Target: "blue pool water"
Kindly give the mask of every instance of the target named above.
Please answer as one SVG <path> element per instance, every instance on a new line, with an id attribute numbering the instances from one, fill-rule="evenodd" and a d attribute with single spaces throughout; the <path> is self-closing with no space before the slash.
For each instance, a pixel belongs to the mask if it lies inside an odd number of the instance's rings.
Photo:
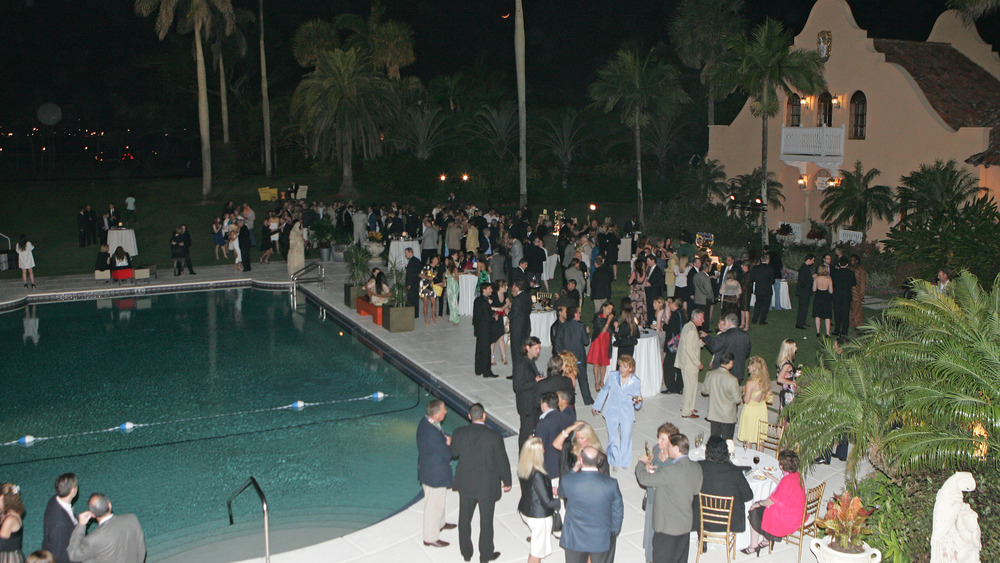
<path id="1" fill-rule="evenodd" d="M 429 397 L 418 385 L 331 320 L 321 320 L 316 307 L 291 306 L 287 294 L 243 289 L 40 305 L 0 315 L 3 407 L 0 411 L 0 444 L 28 435 L 57 438 L 36 442 L 32 447 L 0 446 L 0 480 L 19 483 L 26 508 L 24 546 L 26 553 L 40 548 L 44 507 L 59 473 L 75 471 L 81 484 L 75 511 L 82 512 L 92 491 L 108 494 L 116 512 L 136 513 L 144 529 L 151 559 L 234 532 L 227 522 L 226 499 L 253 474 L 267 493 L 273 528 L 308 526 L 331 538 L 366 526 L 400 509 L 417 494 L 415 430 Z M 250 491 L 233 502 L 238 533 L 260 532 L 260 503 Z M 82 433 L 116 427 L 125 422 L 148 425 L 129 432 Z M 300 410 L 274 409 L 298 401 L 324 404 Z M 378 390 L 389 395 L 383 400 L 342 401 L 367 397 Z M 445 423 L 449 430 L 458 419 L 453 413 Z"/>

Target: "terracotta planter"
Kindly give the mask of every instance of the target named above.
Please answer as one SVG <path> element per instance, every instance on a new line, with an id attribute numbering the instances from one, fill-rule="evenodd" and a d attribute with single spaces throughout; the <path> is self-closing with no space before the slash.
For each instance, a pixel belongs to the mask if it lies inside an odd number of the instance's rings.
<path id="1" fill-rule="evenodd" d="M 863 544 L 864 551 L 861 553 L 845 553 L 834 549 L 829 546 L 833 538 L 828 536 L 820 540 L 812 539 L 809 544 L 810 550 L 815 556 L 819 563 L 880 563 L 882 559 L 882 555 L 879 549 L 871 548 L 867 543 Z"/>
<path id="2" fill-rule="evenodd" d="M 382 326 L 390 332 L 406 332 L 414 330 L 414 306 L 396 307 L 385 305 L 382 308 Z"/>

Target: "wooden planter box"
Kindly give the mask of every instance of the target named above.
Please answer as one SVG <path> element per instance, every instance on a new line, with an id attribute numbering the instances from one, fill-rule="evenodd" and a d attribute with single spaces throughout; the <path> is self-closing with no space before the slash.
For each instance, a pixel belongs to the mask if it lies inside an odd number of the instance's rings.
<path id="1" fill-rule="evenodd" d="M 382 307 L 382 326 L 390 332 L 406 332 L 414 330 L 414 306 L 394 307 L 386 305 Z"/>
<path id="2" fill-rule="evenodd" d="M 356 305 L 356 301 L 358 297 L 365 294 L 363 286 L 354 286 L 350 284 L 345 284 L 344 288 L 345 296 L 345 305 L 349 308 L 354 309 Z"/>

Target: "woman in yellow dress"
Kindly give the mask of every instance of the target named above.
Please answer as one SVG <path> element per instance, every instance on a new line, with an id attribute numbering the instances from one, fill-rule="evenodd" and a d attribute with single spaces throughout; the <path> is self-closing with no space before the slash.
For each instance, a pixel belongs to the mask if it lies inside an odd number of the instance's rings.
<path id="1" fill-rule="evenodd" d="M 743 389 L 743 399 L 744 407 L 739 420 L 737 439 L 756 449 L 759 421 L 768 422 L 768 414 L 767 403 L 772 400 L 771 382 L 766 362 L 759 356 L 751 356 L 748 361 L 749 378 Z"/>

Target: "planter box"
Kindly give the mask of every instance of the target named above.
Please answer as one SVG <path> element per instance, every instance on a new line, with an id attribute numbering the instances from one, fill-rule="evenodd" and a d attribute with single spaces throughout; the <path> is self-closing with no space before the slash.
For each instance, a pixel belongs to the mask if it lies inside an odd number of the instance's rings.
<path id="1" fill-rule="evenodd" d="M 345 298 L 345 305 L 353 310 L 356 305 L 356 301 L 358 297 L 365 294 L 362 286 L 354 286 L 350 284 L 345 284 L 344 288 Z"/>
<path id="2" fill-rule="evenodd" d="M 414 306 L 394 307 L 386 305 L 382 307 L 382 326 L 390 332 L 406 332 L 414 330 Z"/>
<path id="3" fill-rule="evenodd" d="M 333 249 L 328 247 L 324 248 L 325 247 L 319 247 L 320 260 L 323 262 L 327 262 L 331 261 L 332 256 L 333 252 Z"/>

